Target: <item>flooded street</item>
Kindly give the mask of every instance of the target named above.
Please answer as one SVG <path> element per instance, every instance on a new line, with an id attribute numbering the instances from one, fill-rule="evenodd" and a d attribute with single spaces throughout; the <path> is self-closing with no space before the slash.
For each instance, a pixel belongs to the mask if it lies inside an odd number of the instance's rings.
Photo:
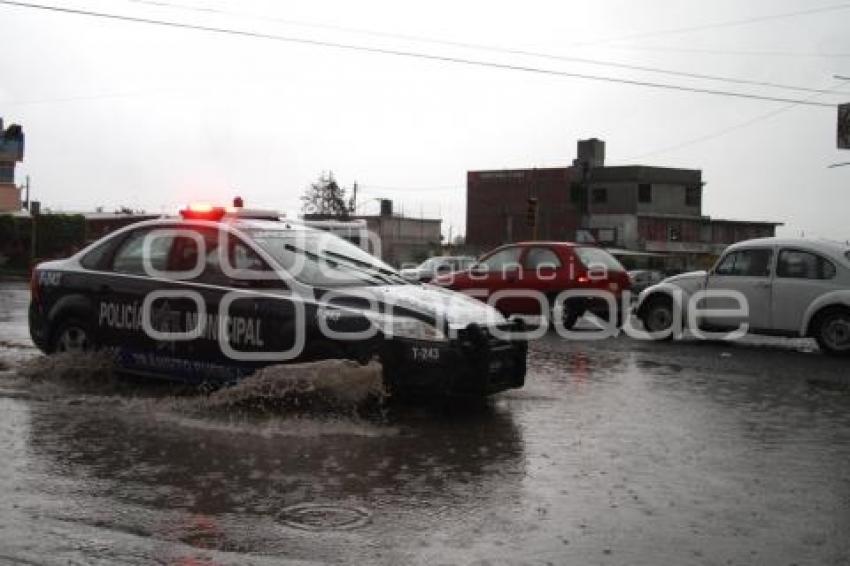
<path id="1" fill-rule="evenodd" d="M 0 283 L 0 564 L 276 564 L 280 563 L 557 564 L 848 564 L 850 550 L 850 363 L 821 355 L 810 341 L 752 338 L 739 343 L 644 343 L 624 337 L 600 342 L 567 342 L 553 334 L 532 344 L 526 386 L 479 403 L 407 408 L 393 404 L 362 411 L 314 411 L 211 403 L 207 394 L 112 375 L 92 360 L 66 358 L 63 363 L 47 363 L 30 343 L 25 322 L 29 293 L 24 282 Z"/>

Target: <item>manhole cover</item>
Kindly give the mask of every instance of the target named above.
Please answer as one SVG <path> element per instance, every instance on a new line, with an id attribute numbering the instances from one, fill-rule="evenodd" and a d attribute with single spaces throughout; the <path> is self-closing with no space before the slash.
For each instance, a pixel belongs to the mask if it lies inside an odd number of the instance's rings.
<path id="1" fill-rule="evenodd" d="M 369 521 L 370 515 L 366 510 L 355 507 L 324 504 L 303 503 L 284 508 L 277 517 L 283 524 L 298 529 L 315 531 L 330 530 L 349 530 L 363 526 Z"/>

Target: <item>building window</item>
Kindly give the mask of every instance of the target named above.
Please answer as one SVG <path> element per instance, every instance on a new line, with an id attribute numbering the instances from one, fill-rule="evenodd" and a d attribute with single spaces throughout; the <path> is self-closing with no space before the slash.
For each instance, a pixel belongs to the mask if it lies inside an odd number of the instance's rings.
<path id="1" fill-rule="evenodd" d="M 0 164 L 0 182 L 7 183 L 14 183 L 14 170 L 15 168 L 13 164 Z"/>
<path id="2" fill-rule="evenodd" d="M 668 226 L 668 241 L 681 241 L 682 237 L 682 229 L 680 224 L 672 224 Z"/>
<path id="3" fill-rule="evenodd" d="M 701 205 L 701 186 L 687 186 L 685 194 L 685 202 L 686 206 L 697 207 Z"/>
<path id="4" fill-rule="evenodd" d="M 652 203 L 652 185 L 648 183 L 642 183 L 638 185 L 638 201 L 641 203 Z"/>
<path id="5" fill-rule="evenodd" d="M 592 193 L 593 197 L 593 203 L 598 204 L 607 203 L 608 199 L 607 188 L 595 188 Z"/>

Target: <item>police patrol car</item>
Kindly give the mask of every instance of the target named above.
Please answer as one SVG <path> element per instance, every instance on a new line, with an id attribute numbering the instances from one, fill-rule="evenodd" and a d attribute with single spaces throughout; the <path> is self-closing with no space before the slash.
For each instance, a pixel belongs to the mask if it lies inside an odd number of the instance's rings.
<path id="1" fill-rule="evenodd" d="M 521 323 L 508 322 L 498 311 L 466 295 L 406 281 L 394 269 L 360 248 L 332 234 L 281 217 L 275 212 L 232 207 L 194 206 L 181 211 L 181 216 L 137 223 L 106 236 L 69 258 L 39 264 L 32 273 L 29 322 L 32 339 L 43 352 L 106 350 L 113 352 L 119 368 L 135 373 L 171 377 L 195 383 L 231 383 L 267 364 L 338 358 L 356 359 L 364 363 L 376 357 L 383 363 L 385 382 L 391 391 L 483 395 L 524 385 L 527 343 L 521 334 Z"/>

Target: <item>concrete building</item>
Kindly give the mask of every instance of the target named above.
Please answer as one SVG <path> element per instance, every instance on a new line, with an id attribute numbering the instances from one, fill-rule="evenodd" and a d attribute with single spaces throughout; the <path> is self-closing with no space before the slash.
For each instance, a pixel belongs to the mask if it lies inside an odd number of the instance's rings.
<path id="1" fill-rule="evenodd" d="M 481 250 L 508 242 L 532 239 L 533 232 L 527 222 L 529 198 L 537 198 L 537 239 L 593 241 L 609 247 L 629 251 L 630 260 L 645 255 L 669 270 L 688 269 L 708 265 L 727 245 L 744 239 L 774 235 L 778 223 L 740 220 L 715 220 L 702 213 L 702 199 L 704 184 L 700 170 L 645 166 L 605 166 L 605 142 L 594 138 L 578 142 L 577 155 L 572 167 L 469 172 L 467 183 L 467 244 Z"/>
<path id="2" fill-rule="evenodd" d="M 15 165 L 23 160 L 24 152 L 24 137 L 22 129 L 19 125 L 13 124 L 4 129 L 3 121 L 0 117 L 0 212 L 17 212 L 21 210 L 20 190 L 15 183 Z"/>
<path id="3" fill-rule="evenodd" d="M 419 263 L 431 255 L 438 254 L 441 249 L 441 219 L 431 219 L 400 216 L 393 214 L 392 201 L 385 199 L 381 201 L 381 212 L 376 215 L 361 215 L 351 217 L 355 219 L 361 219 L 366 221 L 368 230 L 380 239 L 380 255 L 383 260 L 392 265 L 396 266 L 412 263 Z"/>

